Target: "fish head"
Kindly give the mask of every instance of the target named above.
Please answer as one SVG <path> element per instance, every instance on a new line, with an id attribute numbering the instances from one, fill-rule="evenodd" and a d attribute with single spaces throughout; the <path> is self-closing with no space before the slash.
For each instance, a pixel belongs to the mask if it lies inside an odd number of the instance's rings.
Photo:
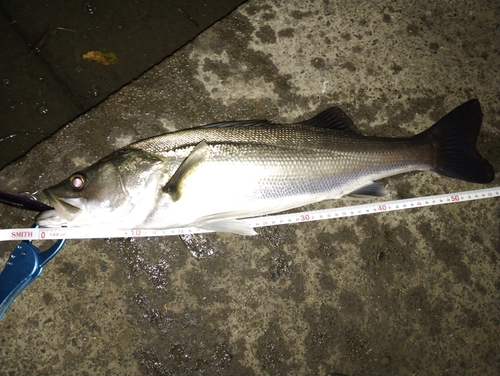
<path id="1" fill-rule="evenodd" d="M 99 226 L 104 225 L 115 228 L 126 228 L 128 223 L 140 220 L 142 214 L 138 211 L 146 213 L 150 210 L 149 205 L 154 205 L 153 201 L 161 182 L 161 163 L 157 160 L 152 160 L 135 155 L 118 154 L 114 153 L 84 170 L 74 173 L 66 179 L 55 185 L 43 190 L 49 204 L 55 209 L 42 212 L 35 218 L 36 223 L 42 227 L 48 227 L 65 225 L 73 227 L 84 226 Z"/>

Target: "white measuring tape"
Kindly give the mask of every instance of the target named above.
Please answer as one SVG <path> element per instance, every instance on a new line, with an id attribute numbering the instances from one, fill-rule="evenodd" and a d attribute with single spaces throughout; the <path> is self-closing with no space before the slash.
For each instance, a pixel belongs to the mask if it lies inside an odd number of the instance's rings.
<path id="1" fill-rule="evenodd" d="M 253 227 L 260 227 L 322 220 L 393 211 L 415 208 L 491 198 L 500 196 L 500 186 L 483 189 L 406 199 L 335 208 L 286 214 L 281 214 L 241 220 Z M 75 239 L 104 238 L 149 237 L 178 235 L 200 233 L 205 233 L 210 231 L 189 227 L 160 230 L 144 229 L 122 230 L 86 227 L 80 228 L 32 228 L 0 229 L 0 241 L 17 240 Z"/>

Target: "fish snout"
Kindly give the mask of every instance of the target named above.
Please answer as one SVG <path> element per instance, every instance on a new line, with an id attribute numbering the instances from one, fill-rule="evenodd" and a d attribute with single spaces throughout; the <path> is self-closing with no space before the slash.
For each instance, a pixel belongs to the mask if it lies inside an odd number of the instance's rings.
<path id="1" fill-rule="evenodd" d="M 55 214 L 63 218 L 67 221 L 73 221 L 76 217 L 82 213 L 83 203 L 81 198 L 61 198 L 54 194 L 49 190 L 45 190 L 44 192 L 48 198 L 49 202 L 54 208 L 54 210 L 51 210 L 40 213 L 40 216 L 47 212 L 46 217 L 51 216 Z M 55 212 L 50 214 L 49 212 Z"/>

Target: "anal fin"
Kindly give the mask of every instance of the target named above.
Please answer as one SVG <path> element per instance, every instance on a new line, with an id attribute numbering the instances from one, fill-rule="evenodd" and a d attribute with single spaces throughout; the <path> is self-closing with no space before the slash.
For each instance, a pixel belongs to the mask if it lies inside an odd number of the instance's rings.
<path id="1" fill-rule="evenodd" d="M 387 191 L 385 189 L 383 184 L 379 182 L 374 182 L 349 193 L 341 198 L 356 199 L 372 199 L 380 197 L 384 197 L 388 195 Z"/>

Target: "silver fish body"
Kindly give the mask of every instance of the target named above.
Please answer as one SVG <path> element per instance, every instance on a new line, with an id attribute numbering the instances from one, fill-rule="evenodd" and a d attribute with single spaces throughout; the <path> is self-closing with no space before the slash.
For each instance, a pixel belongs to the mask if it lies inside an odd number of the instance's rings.
<path id="1" fill-rule="evenodd" d="M 331 108 L 302 123 L 281 125 L 258 121 L 224 123 L 174 132 L 137 142 L 115 152 L 93 165 L 44 191 L 55 210 L 41 213 L 37 218 L 39 226 L 104 226 L 123 229 L 151 228 L 158 229 L 193 226 L 215 231 L 224 231 L 247 235 L 255 234 L 254 229 L 237 219 L 278 212 L 329 199 L 334 199 L 349 195 L 382 195 L 382 191 L 375 181 L 393 175 L 416 170 L 431 170 L 447 176 L 482 183 L 491 181 L 494 175 L 492 167 L 475 151 L 475 143 L 481 122 L 481 112 L 478 100 L 471 100 L 454 110 L 425 132 L 409 138 L 387 138 L 362 136 L 344 113 L 337 108 Z"/>

